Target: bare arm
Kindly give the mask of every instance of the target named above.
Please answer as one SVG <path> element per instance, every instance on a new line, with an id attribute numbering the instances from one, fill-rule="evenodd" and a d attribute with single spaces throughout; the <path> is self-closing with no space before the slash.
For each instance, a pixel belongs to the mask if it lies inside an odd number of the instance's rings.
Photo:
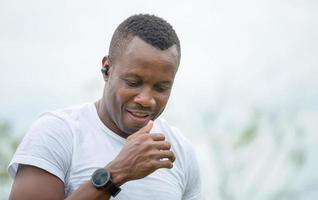
<path id="1" fill-rule="evenodd" d="M 128 181 L 142 178 L 150 174 L 160 168 L 172 168 L 175 157 L 174 153 L 170 151 L 170 144 L 166 141 L 163 134 L 149 134 L 153 124 L 153 122 L 151 122 L 137 132 L 128 137 L 126 143 L 116 158 L 105 167 L 111 172 L 114 185 L 120 186 Z M 64 199 L 64 183 L 56 176 L 42 169 L 33 166 L 25 165 L 20 165 L 11 191 L 10 200 L 60 200 Z M 104 191 L 96 189 L 89 180 L 65 199 L 70 200 L 106 200 L 110 198 L 109 194 Z"/>
<path id="2" fill-rule="evenodd" d="M 19 165 L 19 168 L 17 172 L 16 177 L 12 186 L 11 194 L 10 195 L 10 199 L 14 200 L 21 199 L 26 199 L 24 200 L 33 199 L 63 199 L 64 197 L 64 183 L 60 179 L 46 171 L 36 167 L 27 165 Z"/>
<path id="3" fill-rule="evenodd" d="M 21 200 L 19 199 L 28 200 L 60 200 L 64 199 L 64 184 L 59 178 L 44 170 L 33 166 L 27 165 L 20 165 L 14 182 L 10 196 L 10 200 Z M 106 192 L 95 189 L 89 181 L 84 184 L 75 192 L 67 199 L 79 199 L 77 200 L 86 199 L 94 200 L 103 199 L 109 199 L 109 196 Z"/>

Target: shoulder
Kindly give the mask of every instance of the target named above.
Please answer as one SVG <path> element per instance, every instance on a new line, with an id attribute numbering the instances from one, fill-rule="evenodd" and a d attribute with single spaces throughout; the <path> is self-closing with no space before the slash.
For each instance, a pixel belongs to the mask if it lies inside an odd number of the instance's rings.
<path id="1" fill-rule="evenodd" d="M 72 156 L 72 152 L 74 137 L 74 129 L 76 126 L 78 117 L 81 109 L 83 109 L 83 106 L 77 106 L 64 109 L 44 112 L 38 118 L 31 126 L 25 135 L 18 147 L 9 165 L 8 170 L 11 177 L 15 177 L 19 164 L 31 165 L 36 166 L 49 172 L 64 180 L 65 174 L 64 172 L 69 168 Z"/>
<path id="2" fill-rule="evenodd" d="M 89 116 L 89 114 L 92 104 L 81 104 L 83 105 L 78 105 L 61 109 L 55 110 L 47 111 L 41 114 L 36 121 L 32 124 L 30 128 L 25 135 L 24 140 L 29 140 L 27 139 L 42 141 L 40 140 L 46 138 L 48 139 L 52 139 L 54 138 L 59 140 L 57 141 L 72 141 L 72 139 L 79 128 L 80 123 L 85 117 Z"/>
<path id="3" fill-rule="evenodd" d="M 46 111 L 40 115 L 36 121 L 32 124 L 31 129 L 35 127 L 41 128 L 42 130 L 47 128 L 54 127 L 54 129 L 57 129 L 62 128 L 63 130 L 67 130 L 71 131 L 76 125 L 82 116 L 83 117 L 88 116 L 89 111 L 90 113 L 90 108 L 92 104 L 87 103 L 85 104 L 72 106 L 61 109 L 53 110 Z"/>
<path id="4" fill-rule="evenodd" d="M 53 116 L 62 120 L 69 121 L 67 120 L 75 121 L 79 119 L 80 117 L 85 116 L 91 112 L 94 105 L 93 103 L 84 103 L 86 104 L 75 105 L 60 109 L 47 111 L 43 113 L 40 117 L 44 116 L 49 115 Z"/>

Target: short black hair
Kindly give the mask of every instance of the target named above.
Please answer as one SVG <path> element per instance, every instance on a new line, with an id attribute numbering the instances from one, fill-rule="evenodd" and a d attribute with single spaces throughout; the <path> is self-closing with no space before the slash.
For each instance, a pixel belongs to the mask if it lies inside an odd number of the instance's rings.
<path id="1" fill-rule="evenodd" d="M 123 47 L 127 41 L 133 38 L 131 37 L 137 36 L 144 41 L 149 44 L 161 50 L 165 50 L 169 48 L 174 45 L 176 45 L 179 56 L 180 61 L 181 51 L 179 39 L 175 31 L 171 25 L 165 20 L 161 18 L 154 15 L 146 14 L 136 14 L 138 15 L 133 15 L 128 18 L 121 23 L 116 29 L 112 37 L 109 49 L 109 59 L 114 59 Z"/>

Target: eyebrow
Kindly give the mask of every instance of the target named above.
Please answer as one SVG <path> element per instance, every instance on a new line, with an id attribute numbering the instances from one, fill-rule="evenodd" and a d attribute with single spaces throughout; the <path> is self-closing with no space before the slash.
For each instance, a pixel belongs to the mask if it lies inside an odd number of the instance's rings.
<path id="1" fill-rule="evenodd" d="M 161 81 L 157 84 L 171 85 L 172 85 L 172 82 L 170 81 Z"/>
<path id="2" fill-rule="evenodd" d="M 140 76 L 133 73 L 125 73 L 127 74 L 122 74 L 121 77 L 131 77 L 141 79 L 141 77 Z"/>
<path id="3" fill-rule="evenodd" d="M 119 77 L 124 78 L 132 78 L 141 79 L 143 78 L 138 75 L 133 73 L 127 73 L 122 75 Z M 172 85 L 172 81 L 164 80 L 165 81 L 160 81 L 157 83 L 155 84 L 159 84 Z"/>

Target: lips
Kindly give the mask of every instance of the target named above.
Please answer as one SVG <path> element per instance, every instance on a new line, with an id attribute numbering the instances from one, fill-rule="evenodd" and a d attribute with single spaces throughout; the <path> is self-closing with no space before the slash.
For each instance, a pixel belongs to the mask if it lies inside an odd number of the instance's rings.
<path id="1" fill-rule="evenodd" d="M 151 113 L 147 111 L 133 110 L 128 110 L 127 108 L 127 113 L 128 113 L 130 118 L 136 123 L 140 124 L 144 124 L 146 123 L 151 119 L 152 113 Z"/>

